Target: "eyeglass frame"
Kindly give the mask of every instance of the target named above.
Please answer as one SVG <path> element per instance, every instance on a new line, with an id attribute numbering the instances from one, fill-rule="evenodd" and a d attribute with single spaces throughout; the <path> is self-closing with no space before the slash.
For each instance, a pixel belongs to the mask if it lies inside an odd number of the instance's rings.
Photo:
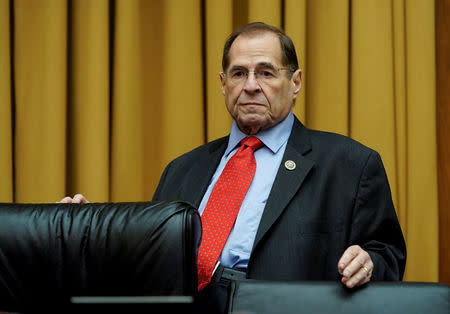
<path id="1" fill-rule="evenodd" d="M 246 80 L 239 78 L 237 80 L 233 80 L 233 78 L 225 72 L 221 72 L 219 73 L 228 79 L 235 84 L 240 84 L 245 83 L 248 79 L 250 73 L 253 73 L 258 84 L 268 84 L 269 82 L 262 80 L 258 80 L 259 75 L 258 74 L 259 70 L 263 72 L 268 70 L 275 71 L 278 73 L 283 70 L 290 71 L 288 72 L 293 73 L 292 69 L 288 68 L 275 68 L 271 63 L 265 64 L 266 63 L 258 65 L 256 70 L 248 70 L 243 67 L 239 66 L 236 67 L 236 69 L 232 69 L 228 72 L 241 71 L 244 73 L 245 79 Z M 276 76 L 278 77 L 274 77 L 274 79 L 278 79 L 280 77 Z M 259 67 L 260 69 L 257 68 Z"/>

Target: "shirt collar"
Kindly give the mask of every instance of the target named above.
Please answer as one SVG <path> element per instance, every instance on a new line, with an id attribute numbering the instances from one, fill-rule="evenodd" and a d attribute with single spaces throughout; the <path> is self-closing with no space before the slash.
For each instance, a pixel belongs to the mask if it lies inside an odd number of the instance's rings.
<path id="1" fill-rule="evenodd" d="M 291 132 L 294 120 L 293 114 L 291 110 L 285 119 L 279 123 L 272 127 L 258 132 L 255 136 L 263 142 L 265 146 L 269 148 L 274 154 L 281 148 L 283 144 L 287 142 Z M 225 156 L 229 155 L 239 143 L 242 139 L 246 137 L 247 135 L 241 131 L 234 120 L 233 121 L 231 129 L 227 148 L 225 152 Z"/>

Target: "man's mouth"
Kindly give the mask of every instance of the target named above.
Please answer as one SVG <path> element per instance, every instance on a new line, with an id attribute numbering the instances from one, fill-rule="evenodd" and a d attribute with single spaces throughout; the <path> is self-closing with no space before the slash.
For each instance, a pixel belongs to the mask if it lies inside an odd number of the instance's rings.
<path id="1" fill-rule="evenodd" d="M 245 103 L 240 103 L 240 105 L 247 106 L 265 106 L 264 104 L 256 102 L 243 102 Z"/>

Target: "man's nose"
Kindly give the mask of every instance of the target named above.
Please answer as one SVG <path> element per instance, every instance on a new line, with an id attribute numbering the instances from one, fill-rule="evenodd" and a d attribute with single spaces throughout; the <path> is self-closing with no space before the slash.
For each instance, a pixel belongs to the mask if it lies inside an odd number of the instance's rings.
<path id="1" fill-rule="evenodd" d="M 248 72 L 248 75 L 244 85 L 244 90 L 249 93 L 252 93 L 257 92 L 261 90 L 261 86 L 260 86 L 258 81 L 257 81 L 255 72 L 251 71 L 252 72 Z"/>

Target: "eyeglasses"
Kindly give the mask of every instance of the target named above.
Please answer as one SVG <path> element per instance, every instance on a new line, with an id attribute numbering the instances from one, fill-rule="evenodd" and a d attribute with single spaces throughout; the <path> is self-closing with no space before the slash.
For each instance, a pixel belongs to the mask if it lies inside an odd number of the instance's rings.
<path id="1" fill-rule="evenodd" d="M 238 85 L 239 84 L 246 82 L 248 78 L 250 73 L 253 73 L 256 81 L 260 84 L 268 84 L 275 83 L 281 76 L 279 71 L 285 70 L 293 72 L 288 68 L 281 68 L 261 67 L 263 68 L 258 68 L 253 71 L 249 71 L 245 69 L 240 68 L 236 69 L 232 69 L 229 73 L 222 73 L 225 77 L 231 81 L 231 83 Z"/>

